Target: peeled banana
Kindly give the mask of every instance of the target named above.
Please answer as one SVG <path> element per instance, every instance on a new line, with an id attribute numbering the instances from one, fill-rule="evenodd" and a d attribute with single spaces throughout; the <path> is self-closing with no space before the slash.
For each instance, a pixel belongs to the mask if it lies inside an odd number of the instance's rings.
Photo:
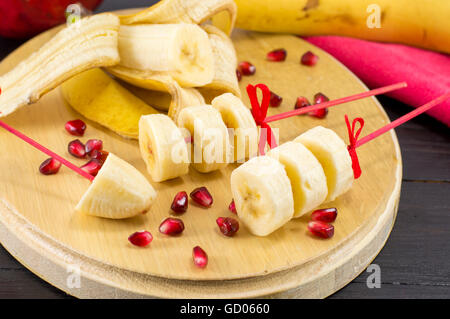
<path id="1" fill-rule="evenodd" d="M 325 128 L 320 125 L 309 130 L 297 137 L 294 141 L 303 144 L 307 149 L 311 151 L 321 164 L 325 173 L 327 180 L 328 194 L 325 200 L 325 202 L 333 201 L 336 197 L 341 195 L 351 188 L 354 178 L 352 163 L 346 144 L 333 130 Z"/>
<path id="2" fill-rule="evenodd" d="M 232 172 L 231 177 L 231 188 L 236 207 L 237 214 L 240 220 L 249 230 L 253 234 L 259 236 L 266 236 L 285 224 L 293 217 L 294 211 L 294 201 L 292 189 L 290 181 L 283 165 L 271 157 L 267 156 L 259 156 L 251 159 Z"/>
<path id="3" fill-rule="evenodd" d="M 178 126 L 187 129 L 193 139 L 193 143 L 191 143 L 192 155 L 191 162 L 193 167 L 200 172 L 205 173 L 221 169 L 227 166 L 231 158 L 231 148 L 227 128 L 224 123 L 219 112 L 210 105 L 204 105 L 200 106 L 195 106 L 182 109 L 178 117 Z"/>
<path id="4" fill-rule="evenodd" d="M 148 171 L 155 182 L 160 182 L 187 174 L 189 170 L 189 166 L 188 147 L 182 132 L 168 116 L 161 114 L 151 114 L 153 115 L 142 116 L 139 123 L 139 142 L 141 154 L 147 166 Z"/>
<path id="5" fill-rule="evenodd" d="M 77 205 L 75 210 L 89 215 L 113 219 L 122 219 L 132 217 L 148 211 L 156 197 L 156 192 L 147 180 L 138 170 L 128 163 L 113 154 L 109 153 L 108 157 L 92 183 Z"/>
<path id="6" fill-rule="evenodd" d="M 116 65 L 119 61 L 117 41 L 118 37 L 119 19 L 113 14 L 106 13 L 85 18 L 63 29 L 36 52 L 31 55 L 6 74 L 0 77 L 0 86 L 2 90 L 0 97 L 0 116 L 6 116 L 22 106 L 36 102 L 40 97 L 66 80 L 77 74 L 94 67 Z"/>

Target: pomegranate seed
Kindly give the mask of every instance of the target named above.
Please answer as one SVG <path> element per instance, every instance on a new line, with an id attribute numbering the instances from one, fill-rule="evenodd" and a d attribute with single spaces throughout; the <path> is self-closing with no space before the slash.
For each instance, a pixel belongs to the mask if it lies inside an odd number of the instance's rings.
<path id="1" fill-rule="evenodd" d="M 80 167 L 81 169 L 90 174 L 94 176 L 96 176 L 101 168 L 103 163 L 96 159 L 92 159 L 84 165 Z"/>
<path id="2" fill-rule="evenodd" d="M 161 223 L 159 227 L 159 231 L 163 234 L 169 235 L 170 236 L 179 234 L 183 232 L 184 230 L 184 224 L 182 220 L 181 219 L 173 218 L 167 218 Z"/>
<path id="3" fill-rule="evenodd" d="M 303 65 L 312 66 L 313 66 L 317 63 L 318 59 L 319 59 L 317 55 L 316 55 L 310 51 L 307 51 L 301 58 L 301 62 Z"/>
<path id="4" fill-rule="evenodd" d="M 129 236 L 128 239 L 133 245 L 141 247 L 144 247 L 151 243 L 153 239 L 153 237 L 150 232 L 146 231 L 138 231 Z"/>
<path id="5" fill-rule="evenodd" d="M 195 189 L 190 193 L 190 197 L 198 204 L 204 207 L 210 207 L 213 203 L 213 199 L 206 187 L 200 187 Z"/>
<path id="6" fill-rule="evenodd" d="M 45 175 L 52 175 L 58 173 L 59 170 L 61 166 L 61 163 L 55 159 L 53 158 L 49 158 L 43 162 L 40 166 L 39 169 L 40 173 L 44 174 Z"/>
<path id="7" fill-rule="evenodd" d="M 295 109 L 303 108 L 304 107 L 309 106 L 311 105 L 307 98 L 302 96 L 301 96 L 297 98 L 295 106 Z"/>
<path id="8" fill-rule="evenodd" d="M 68 152 L 73 156 L 79 158 L 85 158 L 86 155 L 85 146 L 79 139 L 71 141 L 68 145 Z"/>
<path id="9" fill-rule="evenodd" d="M 206 253 L 201 247 L 197 246 L 193 248 L 193 260 L 195 265 L 200 268 L 204 268 L 207 266 L 208 262 L 208 257 Z"/>
<path id="10" fill-rule="evenodd" d="M 179 213 L 183 213 L 187 211 L 188 205 L 188 200 L 187 193 L 184 191 L 178 192 L 175 196 L 171 205 L 171 208 L 174 212 Z"/>
<path id="11" fill-rule="evenodd" d="M 107 151 L 102 150 L 98 151 L 99 150 L 93 150 L 90 155 L 91 159 L 96 159 L 103 163 L 105 162 L 109 154 Z"/>
<path id="12" fill-rule="evenodd" d="M 65 125 L 65 127 L 66 131 L 72 135 L 79 136 L 83 136 L 86 129 L 86 124 L 81 120 L 77 119 L 77 120 L 68 121 Z"/>
<path id="13" fill-rule="evenodd" d="M 239 223 L 236 219 L 227 217 L 228 218 L 220 217 L 218 218 L 217 218 L 216 222 L 219 227 L 220 231 L 226 236 L 231 237 L 239 230 Z"/>
<path id="14" fill-rule="evenodd" d="M 308 230 L 314 235 L 323 238 L 329 238 L 333 237 L 334 233 L 334 226 L 330 224 L 324 222 L 318 221 L 310 221 L 308 224 Z"/>
<path id="15" fill-rule="evenodd" d="M 247 61 L 243 61 L 245 62 L 240 62 L 238 66 L 239 70 L 243 75 L 247 76 L 254 75 L 256 71 L 256 69 L 254 65 Z"/>
<path id="16" fill-rule="evenodd" d="M 328 108 L 324 108 L 322 109 L 321 109 L 309 112 L 308 115 L 310 115 L 319 118 L 325 118 L 328 113 Z M 318 104 L 329 101 L 328 97 L 321 93 L 317 93 L 314 97 L 314 104 Z"/>
<path id="17" fill-rule="evenodd" d="M 238 70 L 240 69 L 236 69 L 236 75 L 239 83 L 242 79 L 242 73 Z"/>
<path id="18" fill-rule="evenodd" d="M 324 102 L 328 102 L 329 100 L 329 98 L 322 93 L 320 92 L 316 94 L 315 93 L 314 100 L 314 104 L 319 104 Z"/>
<path id="19" fill-rule="evenodd" d="M 279 107 L 282 102 L 283 98 L 273 92 L 269 92 L 271 93 L 270 100 L 270 106 L 275 107 Z"/>
<path id="20" fill-rule="evenodd" d="M 233 199 L 228 208 L 232 213 L 237 214 L 236 208 L 234 200 Z"/>
<path id="21" fill-rule="evenodd" d="M 287 55 L 287 51 L 284 49 L 277 49 L 272 51 L 267 54 L 267 60 L 275 62 L 285 61 Z"/>
<path id="22" fill-rule="evenodd" d="M 91 139 L 87 141 L 85 146 L 86 152 L 89 156 L 94 150 L 101 151 L 103 148 L 103 144 L 102 140 L 96 139 Z"/>
<path id="23" fill-rule="evenodd" d="M 337 216 L 337 209 L 335 208 L 326 208 L 328 209 L 323 209 L 315 210 L 311 215 L 311 219 L 314 221 L 319 221 L 327 223 L 331 223 L 335 221 Z"/>

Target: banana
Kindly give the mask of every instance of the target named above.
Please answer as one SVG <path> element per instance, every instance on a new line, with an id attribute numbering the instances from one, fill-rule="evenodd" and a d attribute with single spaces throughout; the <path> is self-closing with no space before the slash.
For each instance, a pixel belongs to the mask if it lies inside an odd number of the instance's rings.
<path id="1" fill-rule="evenodd" d="M 115 65 L 120 61 L 117 46 L 118 40 L 119 19 L 113 14 L 106 13 L 85 18 L 63 29 L 36 52 L 31 55 L 6 74 L 0 77 L 0 85 L 2 92 L 0 99 L 0 116 L 5 116 L 13 112 L 22 106 L 36 102 L 43 95 L 73 76 L 79 73 L 94 67 Z"/>
<path id="2" fill-rule="evenodd" d="M 137 139 L 139 132 L 139 120 L 142 115 L 158 113 L 159 112 L 148 105 L 128 91 L 100 69 L 96 68 L 79 74 L 63 83 L 60 87 L 63 96 L 70 106 L 85 117 L 102 125 L 110 129 L 123 137 Z"/>
<path id="3" fill-rule="evenodd" d="M 237 11 L 236 5 L 233 0 L 163 0 L 158 3 L 144 10 L 134 14 L 120 16 L 121 24 L 125 25 L 134 24 L 142 24 L 147 23 L 156 24 L 178 23 L 183 22 L 196 24 L 200 24 L 211 19 L 215 25 L 221 28 L 225 33 L 230 34 L 233 28 L 236 19 Z"/>
<path id="4" fill-rule="evenodd" d="M 304 146 L 300 143 L 289 141 L 269 151 L 266 155 L 278 160 L 284 167 L 289 178 L 292 187 L 294 204 L 294 218 L 298 218 L 317 207 L 324 201 L 327 196 L 327 180 L 323 169 L 321 165 L 314 155 Z"/>
<path id="5" fill-rule="evenodd" d="M 108 71 L 117 77 L 134 85 L 153 90 L 166 91 L 172 79 L 183 87 L 196 87 L 203 86 L 212 82 L 214 75 L 214 58 L 208 36 L 204 30 L 197 25 L 183 23 L 179 24 L 143 25 L 120 26 L 118 40 L 120 60 L 119 65 L 108 68 Z"/>
<path id="6" fill-rule="evenodd" d="M 231 188 L 236 207 L 237 213 L 240 220 L 252 234 L 259 236 L 266 236 L 282 226 L 292 218 L 294 211 L 294 203 L 293 194 L 290 181 L 284 167 L 277 160 L 267 156 L 259 156 L 251 159 L 233 171 L 231 175 Z"/>
<path id="7" fill-rule="evenodd" d="M 215 66 L 215 73 L 212 82 L 200 88 L 199 89 L 205 98 L 207 103 L 211 103 L 212 99 L 224 93 L 230 92 L 241 98 L 241 94 L 236 74 L 237 62 L 237 58 L 235 49 L 229 37 L 219 29 L 211 25 L 206 25 L 202 27 L 208 34 L 214 56 Z"/>
<path id="8" fill-rule="evenodd" d="M 303 36 L 316 35 L 336 35 L 347 36 L 377 41 L 402 43 L 429 49 L 450 53 L 450 32 L 449 23 L 450 1 L 434 0 L 376 0 L 354 0 L 350 1 L 334 0 L 235 0 L 239 13 L 236 24 L 240 28 L 249 30 L 267 32 L 290 33 Z"/>
<path id="9" fill-rule="evenodd" d="M 148 171 L 155 182 L 160 182 L 187 174 L 189 170 L 189 166 L 188 149 L 187 144 L 181 131 L 168 116 L 161 114 L 154 114 L 152 115 L 142 116 L 139 123 L 139 143 L 141 154 L 147 166 Z"/>
<path id="10" fill-rule="evenodd" d="M 354 178 L 352 166 L 352 162 L 345 143 L 334 131 L 321 126 L 317 126 L 298 136 L 294 141 L 302 144 L 311 151 L 321 164 L 325 173 L 327 180 L 328 194 L 324 202 L 332 201 L 338 196 L 346 192 L 351 188 Z"/>
<path id="11" fill-rule="evenodd" d="M 212 106 L 219 111 L 225 124 L 230 129 L 234 129 L 230 133 L 230 141 L 232 144 L 234 151 L 234 162 L 241 162 L 246 159 L 256 156 L 258 152 L 258 140 L 259 131 L 257 126 L 250 111 L 238 97 L 230 93 L 225 93 L 213 99 Z"/>
<path id="12" fill-rule="evenodd" d="M 138 170 L 128 163 L 113 154 L 109 153 L 107 159 L 84 195 L 76 206 L 75 211 L 94 216 L 113 219 L 122 219 L 132 217 L 148 211 L 156 197 L 156 192 L 147 180 Z"/>
<path id="13" fill-rule="evenodd" d="M 193 143 L 191 143 L 191 153 L 193 158 L 191 160 L 192 166 L 199 172 L 205 173 L 221 169 L 227 166 L 231 158 L 231 148 L 229 140 L 228 131 L 222 119 L 220 114 L 216 109 L 209 105 L 203 105 L 201 106 L 195 106 L 182 109 L 178 117 L 178 126 L 187 129 L 193 138 Z"/>

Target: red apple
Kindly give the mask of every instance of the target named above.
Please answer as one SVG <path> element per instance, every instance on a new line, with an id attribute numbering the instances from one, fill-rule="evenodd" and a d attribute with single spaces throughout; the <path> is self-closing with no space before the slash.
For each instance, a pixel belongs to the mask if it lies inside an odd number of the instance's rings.
<path id="1" fill-rule="evenodd" d="M 23 38 L 30 37 L 54 26 L 65 22 L 66 18 L 65 14 L 67 6 L 74 3 L 81 3 L 87 10 L 94 10 L 103 0 L 0 0 L 0 36 L 11 38 Z"/>

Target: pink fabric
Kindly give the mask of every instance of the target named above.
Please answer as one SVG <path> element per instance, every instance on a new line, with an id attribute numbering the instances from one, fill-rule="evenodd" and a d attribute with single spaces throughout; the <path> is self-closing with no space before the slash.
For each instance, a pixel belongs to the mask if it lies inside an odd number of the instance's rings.
<path id="1" fill-rule="evenodd" d="M 380 43 L 338 36 L 316 36 L 303 38 L 331 54 L 345 65 L 363 81 L 370 88 L 375 88 L 403 81 L 408 82 L 408 87 L 389 93 L 388 95 L 414 107 L 418 107 L 441 95 L 450 91 L 450 56 L 448 55 L 398 44 L 392 44 Z M 450 100 L 426 112 L 450 127 Z"/>

